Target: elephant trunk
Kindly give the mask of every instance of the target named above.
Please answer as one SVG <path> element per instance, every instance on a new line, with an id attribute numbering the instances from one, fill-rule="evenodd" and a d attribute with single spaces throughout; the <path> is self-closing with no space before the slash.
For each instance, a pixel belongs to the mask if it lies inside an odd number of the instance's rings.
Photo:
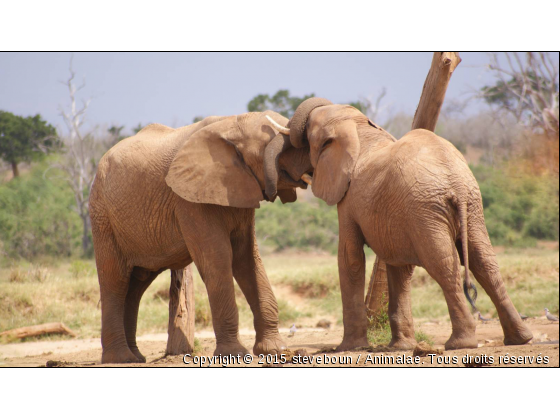
<path id="1" fill-rule="evenodd" d="M 292 145 L 297 148 L 302 148 L 307 144 L 307 140 L 305 131 L 308 118 L 311 112 L 316 108 L 327 105 L 332 105 L 332 102 L 323 98 L 313 97 L 302 102 L 297 108 L 294 114 L 288 124 L 290 131 L 290 140 Z"/>
<path id="2" fill-rule="evenodd" d="M 280 133 L 274 137 L 266 147 L 264 155 L 265 193 L 269 201 L 274 201 L 277 193 L 277 185 L 279 177 L 279 160 L 280 154 L 288 149 L 291 145 L 289 136 Z"/>

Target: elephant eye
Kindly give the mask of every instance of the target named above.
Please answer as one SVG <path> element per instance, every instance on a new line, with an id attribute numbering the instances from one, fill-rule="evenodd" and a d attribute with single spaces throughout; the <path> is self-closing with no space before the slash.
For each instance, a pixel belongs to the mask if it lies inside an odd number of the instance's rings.
<path id="1" fill-rule="evenodd" d="M 328 138 L 323 144 L 321 150 L 323 150 L 331 144 L 332 144 L 333 140 L 333 138 Z"/>

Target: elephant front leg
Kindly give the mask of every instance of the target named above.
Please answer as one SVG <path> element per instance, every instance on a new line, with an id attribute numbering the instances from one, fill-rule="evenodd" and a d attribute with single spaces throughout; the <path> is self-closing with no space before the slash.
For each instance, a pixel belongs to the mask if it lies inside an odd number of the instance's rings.
<path id="1" fill-rule="evenodd" d="M 239 342 L 238 323 L 239 325 L 238 312 L 235 300 L 235 295 L 231 265 L 232 258 L 231 250 L 228 252 L 209 252 L 202 258 L 193 258 L 206 287 L 210 304 L 213 326 L 216 337 L 216 348 L 213 355 L 243 355 L 248 354 L 247 349 Z"/>
<path id="2" fill-rule="evenodd" d="M 408 266 L 396 267 L 387 265 L 387 270 L 389 293 L 389 320 L 391 328 L 392 338 L 389 346 L 394 348 L 406 350 L 414 348 L 416 344 L 410 298 L 410 284 L 414 266 L 406 265 Z"/>
<path id="3" fill-rule="evenodd" d="M 233 274 L 249 304 L 253 314 L 256 337 L 253 353 L 257 355 L 262 354 L 279 354 L 287 348 L 278 331 L 278 306 L 260 257 L 253 230 L 249 229 L 234 239 L 232 244 L 233 252 Z"/>
<path id="4" fill-rule="evenodd" d="M 207 289 L 211 309 L 213 326 L 216 337 L 216 348 L 213 355 L 243 355 L 248 354 L 247 349 L 239 342 L 238 323 L 239 325 L 238 312 L 235 300 L 235 294 L 231 269 L 218 272 L 215 270 L 200 270 L 202 277 Z"/>
<path id="5" fill-rule="evenodd" d="M 364 347 L 369 345 L 367 338 L 367 322 L 366 309 L 364 301 L 365 279 L 365 257 L 363 249 L 364 239 L 358 227 L 352 222 L 344 223 L 341 219 L 341 212 L 339 208 L 339 244 L 338 257 L 339 275 L 343 308 L 343 314 L 344 334 L 342 343 L 337 347 L 337 351 L 345 351 L 360 347 Z"/>

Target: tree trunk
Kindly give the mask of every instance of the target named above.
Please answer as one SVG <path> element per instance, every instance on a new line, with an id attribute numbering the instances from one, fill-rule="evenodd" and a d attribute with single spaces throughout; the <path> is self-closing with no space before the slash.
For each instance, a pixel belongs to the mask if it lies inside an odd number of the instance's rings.
<path id="1" fill-rule="evenodd" d="M 180 270 L 171 270 L 171 278 L 169 308 L 169 315 L 168 338 L 166 355 L 177 355 L 191 353 L 194 349 L 194 329 L 195 325 L 194 288 L 192 270 L 190 265 L 185 268 Z"/>
<path id="2" fill-rule="evenodd" d="M 12 161 L 11 164 L 14 178 L 19 176 L 18 162 Z"/>
<path id="3" fill-rule="evenodd" d="M 422 128 L 434 132 L 445 96 L 448 85 L 453 72 L 462 60 L 457 52 L 434 52 L 431 67 L 424 84 L 421 97 L 413 120 L 412 129 L 417 129 Z M 388 302 L 388 290 L 387 277 L 385 263 L 376 257 L 374 268 L 370 281 L 366 298 L 366 308 L 369 316 L 374 315 L 378 315 L 380 309 L 385 308 Z"/>
<path id="4" fill-rule="evenodd" d="M 435 131 L 437 122 L 443 103 L 448 85 L 453 72 L 462 60 L 457 52 L 435 52 L 433 56 L 432 64 L 422 90 L 422 94 L 413 120 L 412 129 L 417 129 L 421 128 L 426 130 Z"/>
<path id="5" fill-rule="evenodd" d="M 90 247 L 89 230 L 90 232 L 89 221 L 89 215 L 82 215 L 81 218 L 82 218 L 83 226 L 82 243 L 84 257 L 89 255 Z"/>
<path id="6" fill-rule="evenodd" d="M 387 310 L 388 300 L 388 287 L 386 270 L 386 266 L 385 262 L 376 257 L 376 258 L 369 285 L 366 297 L 366 308 L 368 317 L 377 316 Z"/>

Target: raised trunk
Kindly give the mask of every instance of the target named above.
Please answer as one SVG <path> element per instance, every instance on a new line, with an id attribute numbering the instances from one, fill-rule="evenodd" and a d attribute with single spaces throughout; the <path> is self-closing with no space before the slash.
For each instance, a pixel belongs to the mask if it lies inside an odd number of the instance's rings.
<path id="1" fill-rule="evenodd" d="M 11 164 L 12 169 L 14 178 L 19 176 L 18 162 L 12 161 Z"/>
<path id="2" fill-rule="evenodd" d="M 412 129 L 417 129 L 422 128 L 434 132 L 445 95 L 452 73 L 462 60 L 457 52 L 434 52 L 431 67 L 424 84 L 421 97 L 413 120 Z M 376 257 L 374 268 L 370 281 L 366 298 L 366 307 L 368 315 L 379 314 L 380 309 L 387 307 L 388 301 L 388 291 L 387 276 L 384 262 L 380 260 Z"/>
<path id="3" fill-rule="evenodd" d="M 191 353 L 194 349 L 195 310 L 194 303 L 194 288 L 192 270 L 190 265 L 183 269 L 171 271 L 171 277 L 169 309 L 168 339 L 166 353 L 168 355 L 177 355 Z"/>

